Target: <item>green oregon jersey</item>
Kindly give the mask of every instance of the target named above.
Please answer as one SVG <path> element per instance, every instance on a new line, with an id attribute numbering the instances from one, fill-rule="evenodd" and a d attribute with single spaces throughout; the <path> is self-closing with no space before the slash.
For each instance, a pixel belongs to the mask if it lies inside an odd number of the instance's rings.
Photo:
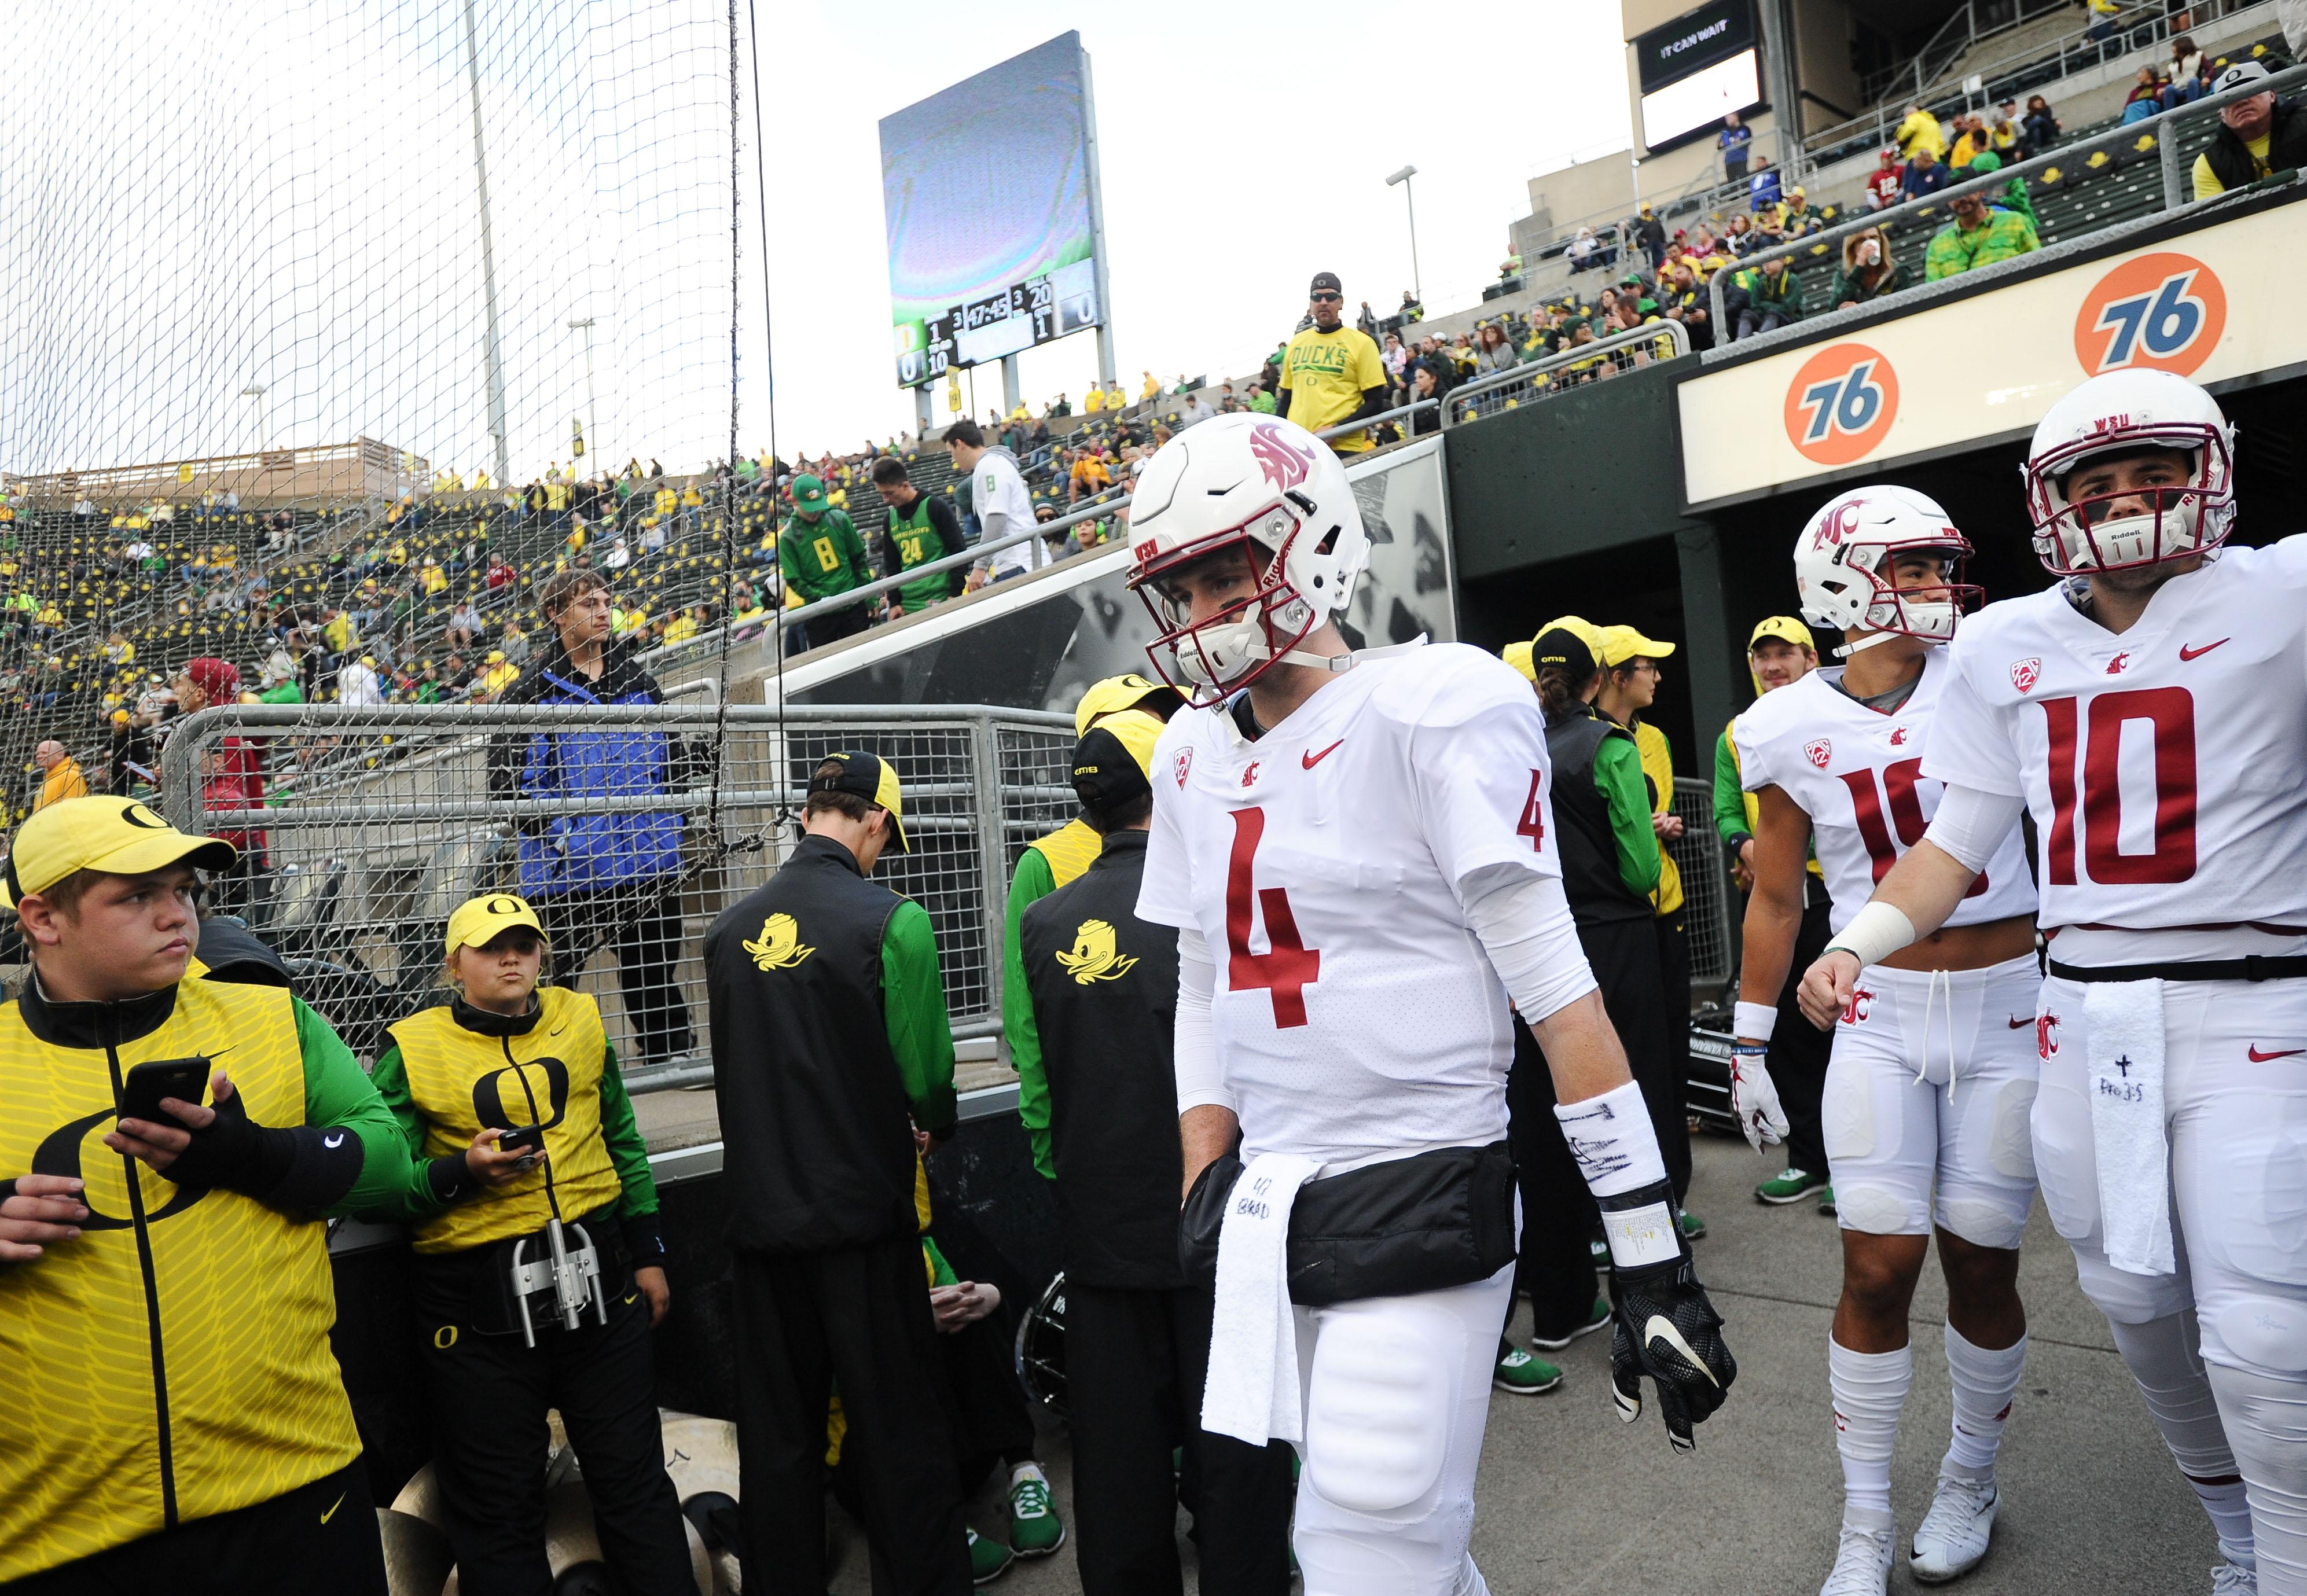
<path id="1" fill-rule="evenodd" d="M 948 553 L 937 530 L 929 519 L 930 495 L 918 493 L 907 513 L 890 507 L 888 515 L 888 536 L 901 572 L 944 556 Z M 941 571 L 901 585 L 896 590 L 902 608 L 908 614 L 922 610 L 948 596 L 952 588 L 948 572 Z"/>
<path id="2" fill-rule="evenodd" d="M 459 1025 L 447 1004 L 420 1010 L 390 1028 L 412 1103 L 425 1120 L 424 1159 L 462 1153 L 482 1129 L 543 1126 L 545 1163 L 485 1198 L 454 1206 L 415 1226 L 414 1248 L 420 1254 L 460 1250 L 539 1231 L 554 1216 L 570 1221 L 619 1201 L 623 1190 L 604 1134 L 601 1111 L 605 1040 L 598 1008 L 590 996 L 562 988 L 540 988 L 538 1017 L 524 1034 L 489 1035 Z"/>
<path id="3" fill-rule="evenodd" d="M 6 1089 L 0 1125 L 0 1171 L 77 1175 L 86 1181 L 81 1235 L 37 1261 L 0 1269 L 0 1361 L 9 1390 L 0 1407 L 0 1585 L 186 1522 L 264 1503 L 355 1462 L 362 1448 L 328 1336 L 337 1312 L 323 1225 L 221 1188 L 193 1192 L 102 1146 L 116 1120 L 116 1083 L 140 1061 L 214 1056 L 228 1072 L 251 1120 L 270 1128 L 307 1124 L 307 1077 L 294 999 L 285 988 L 185 979 L 178 983 L 169 1017 L 150 1033 L 112 1049 L 67 1047 L 41 1041 L 26 1025 L 21 1003 L 0 1007 L 0 1078 Z"/>

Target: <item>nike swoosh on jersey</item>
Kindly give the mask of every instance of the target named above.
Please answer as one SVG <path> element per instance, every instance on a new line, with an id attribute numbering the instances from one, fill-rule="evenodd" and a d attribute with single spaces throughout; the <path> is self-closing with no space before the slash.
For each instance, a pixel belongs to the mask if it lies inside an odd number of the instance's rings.
<path id="1" fill-rule="evenodd" d="M 343 1492 L 339 1497 L 327 1511 L 321 1514 L 319 1522 L 324 1525 L 330 1521 L 346 1498 Z"/>
<path id="2" fill-rule="evenodd" d="M 1645 1323 L 1643 1335 L 1645 1343 L 1664 1341 L 1669 1348 L 1681 1355 L 1712 1384 L 1720 1389 L 1720 1383 L 1669 1319 L 1662 1315 L 1653 1314 Z"/>
<path id="3" fill-rule="evenodd" d="M 1343 743 L 1342 738 L 1318 752 L 1308 751 L 1301 757 L 1303 768 L 1310 770 Z"/>
<path id="4" fill-rule="evenodd" d="M 2031 1018 L 2010 1017 L 2007 1021 L 2008 1028 L 2014 1030 L 2032 1028 L 2036 1022 Z"/>
<path id="5" fill-rule="evenodd" d="M 325 1136 L 322 1144 L 325 1148 L 332 1150 L 341 1146 L 344 1140 L 345 1133 L 340 1130 Z"/>
<path id="6" fill-rule="evenodd" d="M 2232 638 L 2223 638 L 2213 642 L 2198 647 L 2181 646 L 2178 651 L 2179 659 L 2183 662 L 2191 661 L 2228 642 Z"/>
<path id="7" fill-rule="evenodd" d="M 2248 1058 L 2254 1062 L 2264 1062 L 2307 1053 L 2307 1048 L 2262 1051 L 2253 1043 L 2248 1050 Z"/>

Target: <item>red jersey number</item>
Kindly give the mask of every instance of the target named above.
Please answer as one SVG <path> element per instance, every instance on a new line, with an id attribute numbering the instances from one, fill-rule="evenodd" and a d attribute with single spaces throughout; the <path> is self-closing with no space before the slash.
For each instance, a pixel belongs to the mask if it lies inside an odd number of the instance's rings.
<path id="1" fill-rule="evenodd" d="M 2079 885 L 2077 810 L 2080 810 L 2080 862 L 2090 880 L 2100 885 L 2159 885 L 2186 882 L 2196 871 L 2198 795 L 2194 713 L 2191 692 L 2176 686 L 2105 692 L 2091 698 L 2086 717 L 2074 697 L 2045 700 L 2053 823 L 2045 851 L 2052 884 Z M 2120 768 L 2123 728 L 2131 722 L 2143 722 L 2151 741 L 2154 799 L 2152 846 L 2144 853 L 2123 853 L 2121 846 L 2123 801 Z"/>
<path id="2" fill-rule="evenodd" d="M 1262 808 L 1250 807 L 1234 811 L 1235 834 L 1229 859 L 1226 899 L 1229 991 L 1265 989 L 1270 992 L 1276 1028 L 1304 1027 L 1308 1022 L 1303 990 L 1319 978 L 1320 953 L 1304 946 L 1284 888 L 1253 888 L 1254 859 L 1265 823 Z M 1256 915 L 1262 910 L 1269 950 L 1262 954 L 1253 950 L 1249 942 Z"/>
<path id="3" fill-rule="evenodd" d="M 1541 802 L 1542 776 L 1540 771 L 1533 768 L 1529 792 L 1522 816 L 1516 828 L 1516 835 L 1531 837 L 1533 852 L 1542 852 L 1545 831 L 1543 809 Z"/>
<path id="4" fill-rule="evenodd" d="M 1879 789 L 1872 769 L 1849 770 L 1840 775 L 1852 798 L 1857 828 L 1869 854 L 1874 882 L 1879 886 L 1905 849 L 1922 840 L 1927 828 L 1917 790 L 1922 759 L 1918 757 L 1891 763 L 1882 769 Z M 1988 875 L 1982 870 L 1965 894 L 1966 898 L 1980 896 L 1988 889 Z"/>

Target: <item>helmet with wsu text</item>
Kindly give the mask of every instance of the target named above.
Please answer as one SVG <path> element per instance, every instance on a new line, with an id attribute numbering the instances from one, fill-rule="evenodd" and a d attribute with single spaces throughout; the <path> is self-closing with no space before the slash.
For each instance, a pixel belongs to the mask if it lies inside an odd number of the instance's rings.
<path id="1" fill-rule="evenodd" d="M 2035 550 L 2046 568 L 2063 576 L 2154 565 L 2216 550 L 2231 533 L 2234 517 L 2233 453 L 2234 432 L 2216 400 L 2197 383 L 2154 368 L 2109 372 L 2086 380 L 2051 408 L 2037 428 L 2023 471 Z M 2151 447 L 2181 451 L 2189 458 L 2184 472 L 2165 484 L 2123 488 L 2112 481 L 2088 481 L 2087 463 L 2112 453 Z"/>
<path id="2" fill-rule="evenodd" d="M 1190 684 L 1196 704 L 1217 702 L 1279 662 L 1327 666 L 1325 656 L 1293 653 L 1299 644 L 1347 602 L 1369 558 L 1369 541 L 1343 467 L 1325 444 L 1295 423 L 1271 416 L 1231 414 L 1199 423 L 1165 443 L 1143 468 L 1130 502 L 1131 587 L 1146 605 L 1161 633 L 1147 650 L 1155 669 L 1174 684 Z M 1247 555 L 1251 590 L 1197 622 L 1168 581 L 1188 566 L 1231 550 Z"/>
<path id="3" fill-rule="evenodd" d="M 1873 485 L 1841 493 L 1814 515 L 1799 536 L 1794 561 L 1802 614 L 1809 623 L 1840 630 L 1847 637 L 1838 652 L 1846 656 L 1874 639 L 1848 640 L 1853 631 L 1907 635 L 1941 641 L 1952 638 L 1959 614 L 1984 596 L 1979 588 L 1960 582 L 1961 568 L 1973 548 L 1934 500 L 1896 485 Z M 1891 578 L 1896 557 L 1911 552 L 1935 554 L 1946 561 L 1945 581 L 1920 590 L 1900 590 Z"/>

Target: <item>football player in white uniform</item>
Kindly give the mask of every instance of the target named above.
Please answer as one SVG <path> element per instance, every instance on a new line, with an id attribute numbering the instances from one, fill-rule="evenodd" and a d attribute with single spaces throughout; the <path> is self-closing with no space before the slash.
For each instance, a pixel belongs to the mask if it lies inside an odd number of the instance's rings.
<path id="1" fill-rule="evenodd" d="M 1864 970 L 1837 1022 L 1821 1118 L 1844 1243 L 1844 1279 L 1830 1342 L 1830 1380 L 1847 1496 L 1838 1557 L 1822 1596 L 1882 1596 L 1895 1552 L 1889 1475 L 1899 1415 L 1912 1382 L 1908 1311 L 1934 1230 L 1950 1299 L 1943 1341 L 1953 1388 L 1953 1432 L 1931 1506 L 1911 1540 L 1912 1573 L 1925 1583 L 1955 1579 L 1983 1559 L 1998 1504 L 1994 1463 L 2025 1360 L 2027 1320 L 2016 1290 L 2018 1248 L 2036 1189 L 2028 1122 L 2036 1092 L 2034 886 L 2015 829 L 1939 931 Z M 1788 1129 L 1764 1062 L 1801 921 L 1807 849 L 1814 837 L 1840 929 L 1924 829 L 1940 801 L 1941 785 L 1922 776 L 1960 612 L 1978 592 L 1957 580 L 1971 547 L 1936 502 L 1900 486 L 1849 490 L 1820 509 L 1798 537 L 1794 565 L 1805 620 L 1842 631 L 1844 666 L 1817 670 L 1747 709 L 1731 728 L 1745 785 L 1759 802 L 1733 1064 L 1734 1106 L 1756 1150 Z"/>
<path id="2" fill-rule="evenodd" d="M 1304 1459 L 1293 1538 L 1308 1596 L 1472 1596 L 1488 1589 L 1468 1554 L 1476 1473 L 1497 1338 L 1509 1310 L 1516 1232 L 1505 1093 L 1515 1002 L 1551 1061 L 1565 1130 L 1604 1214 L 1616 1259 L 1614 1380 L 1622 1417 L 1636 1417 L 1647 1373 L 1676 1446 L 1721 1403 L 1736 1371 L 1679 1231 L 1657 1138 L 1578 945 L 1552 844 L 1543 724 L 1528 685 L 1499 659 L 1468 647 L 1411 645 L 1351 654 L 1334 622 L 1368 560 L 1368 542 L 1343 468 L 1308 432 L 1279 418 L 1235 415 L 1204 423 L 1165 445 L 1143 470 L 1132 503 L 1132 579 L 1163 630 L 1151 654 L 1158 669 L 1196 690 L 1160 741 L 1141 917 L 1179 927 L 1177 1056 L 1189 1258 L 1214 1252 L 1215 1321 L 1203 1426 L 1245 1437 L 1291 1439 Z"/>
<path id="3" fill-rule="evenodd" d="M 2044 1199 L 2170 1448 L 2212 1515 L 2227 1562 L 2213 1572 L 2215 1591 L 2307 1594 L 2307 537 L 2222 550 L 2235 515 L 2232 429 L 2209 395 L 2176 375 L 2141 369 L 2093 377 L 2052 407 L 2037 428 L 2024 471 L 2036 551 L 2063 583 L 1970 617 L 1953 646 L 1923 769 L 1947 787 L 1928 829 L 1806 974 L 1800 1000 L 1819 1021 L 1850 1003 L 1863 971 L 1946 922 L 2027 810 L 2039 835 L 2040 919 L 2051 948 L 2036 1017 L 2040 1081 L 2031 1127 Z"/>

